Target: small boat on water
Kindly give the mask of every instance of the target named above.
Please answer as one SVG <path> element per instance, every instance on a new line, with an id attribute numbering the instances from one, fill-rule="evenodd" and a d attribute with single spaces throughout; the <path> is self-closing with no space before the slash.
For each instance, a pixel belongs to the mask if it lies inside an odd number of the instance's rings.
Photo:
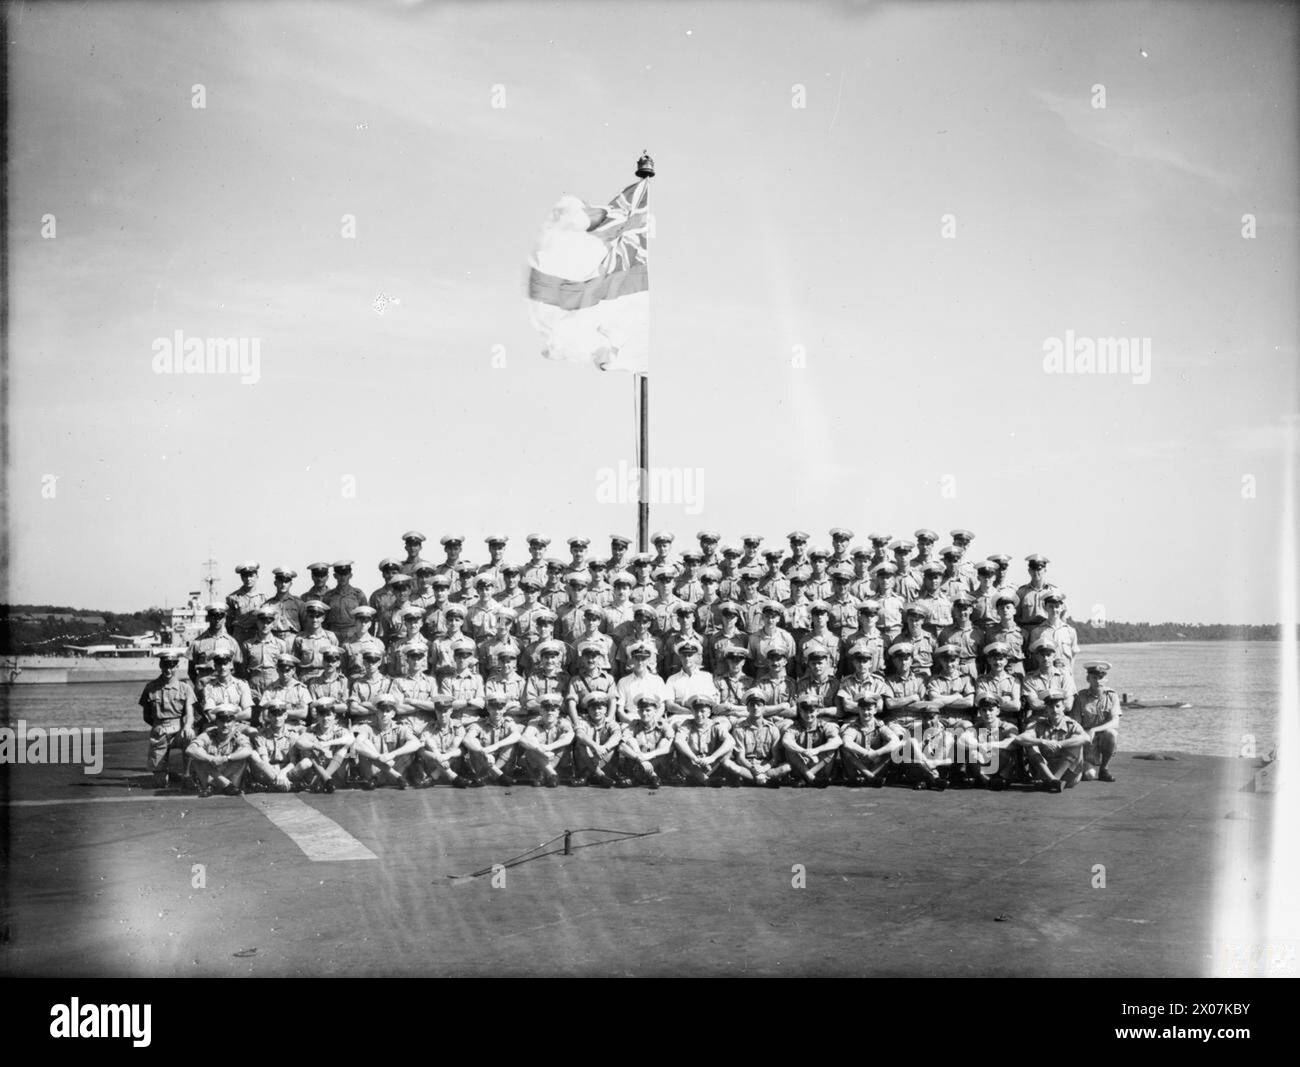
<path id="1" fill-rule="evenodd" d="M 1131 696 L 1124 692 L 1121 696 L 1121 708 L 1144 709 L 1164 708 L 1187 709 L 1192 707 L 1191 703 L 1176 701 L 1143 701 Z"/>

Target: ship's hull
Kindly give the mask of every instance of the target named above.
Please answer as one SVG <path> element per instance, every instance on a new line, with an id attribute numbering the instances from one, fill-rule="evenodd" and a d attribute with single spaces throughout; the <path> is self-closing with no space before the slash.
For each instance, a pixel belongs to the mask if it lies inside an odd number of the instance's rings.
<path id="1" fill-rule="evenodd" d="M 122 659 L 78 657 L 49 657 L 19 656 L 5 658 L 0 663 L 0 685 L 105 683 L 110 682 L 147 681 L 159 675 L 158 661 L 155 657 Z"/>

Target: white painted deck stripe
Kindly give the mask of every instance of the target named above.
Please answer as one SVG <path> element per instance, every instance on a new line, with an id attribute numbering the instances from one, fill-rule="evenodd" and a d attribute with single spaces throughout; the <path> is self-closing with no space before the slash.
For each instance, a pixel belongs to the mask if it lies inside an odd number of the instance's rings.
<path id="1" fill-rule="evenodd" d="M 335 822 L 296 796 L 269 794 L 250 794 L 243 799 L 260 811 L 295 843 L 308 858 L 314 861 L 349 861 L 378 859 L 374 853 Z"/>

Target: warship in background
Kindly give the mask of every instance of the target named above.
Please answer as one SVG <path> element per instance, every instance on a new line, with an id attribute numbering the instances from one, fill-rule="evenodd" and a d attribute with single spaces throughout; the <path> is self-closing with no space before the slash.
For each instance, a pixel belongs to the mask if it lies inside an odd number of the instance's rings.
<path id="1" fill-rule="evenodd" d="M 0 657 L 0 686 L 34 684 L 63 684 L 146 681 L 158 676 L 157 653 L 164 648 L 185 648 L 206 626 L 205 605 L 217 600 L 217 564 L 210 558 L 204 565 L 203 590 L 190 591 L 185 605 L 166 609 L 161 629 L 134 636 L 110 636 L 109 643 L 85 644 L 63 643 L 59 655 L 9 655 Z"/>

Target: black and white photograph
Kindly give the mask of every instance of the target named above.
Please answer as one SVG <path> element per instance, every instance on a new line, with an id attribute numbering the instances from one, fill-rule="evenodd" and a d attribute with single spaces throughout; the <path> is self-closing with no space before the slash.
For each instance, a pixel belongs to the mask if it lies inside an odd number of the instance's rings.
<path id="1" fill-rule="evenodd" d="M 144 980 L 267 978 L 272 997 L 308 978 L 797 977 L 1198 980 L 1300 976 L 1299 664 L 1298 6 L 1272 2 L 740 0 L 369 0 L 12 1 L 4 4 L 3 625 L 0 629 L 0 975 L 54 980 L 34 1032 L 167 1048 Z M 1263 1036 L 1249 981 L 1204 995 L 1111 996 L 1086 1011 L 1100 1041 L 1237 1042 Z"/>

